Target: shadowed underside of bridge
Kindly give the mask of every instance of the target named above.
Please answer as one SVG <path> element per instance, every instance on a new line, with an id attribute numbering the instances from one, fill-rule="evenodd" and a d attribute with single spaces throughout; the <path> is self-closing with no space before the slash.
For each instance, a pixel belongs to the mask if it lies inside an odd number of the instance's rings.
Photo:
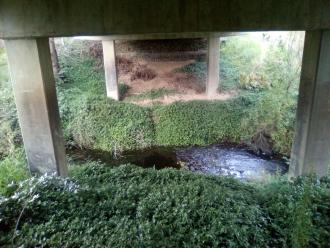
<path id="1" fill-rule="evenodd" d="M 0 38 L 5 39 L 18 114 L 28 161 L 31 171 L 36 172 L 49 172 L 56 171 L 59 175 L 67 176 L 67 169 L 55 87 L 48 42 L 48 37 L 77 36 L 100 36 L 112 39 L 174 38 L 201 37 L 217 37 L 229 32 L 288 30 L 305 30 L 306 34 L 297 116 L 296 135 L 292 151 L 290 174 L 295 176 L 314 172 L 321 176 L 326 174 L 330 163 L 330 21 L 330 0 L 302 0 L 298 1 L 286 0 L 162 0 L 155 1 L 149 0 L 54 0 L 50 1 L 38 0 L 0 0 Z M 210 46 L 215 42 L 210 39 Z"/>

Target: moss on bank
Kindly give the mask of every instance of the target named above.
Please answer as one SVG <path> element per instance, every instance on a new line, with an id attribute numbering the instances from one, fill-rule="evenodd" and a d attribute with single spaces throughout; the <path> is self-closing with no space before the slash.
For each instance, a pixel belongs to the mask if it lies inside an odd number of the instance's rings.
<path id="1" fill-rule="evenodd" d="M 167 169 L 159 171 L 151 169 L 143 169 L 130 165 L 113 168 L 103 166 L 94 162 L 82 167 L 75 167 L 71 173 L 74 179 L 63 179 L 45 176 L 28 180 L 18 186 L 15 191 L 5 197 L 0 197 L 0 245 L 6 247 L 16 246 L 33 247 L 37 246 L 48 247 L 56 246 L 69 247 L 245 247 L 326 247 L 329 239 L 329 214 L 330 202 L 329 179 L 320 182 L 310 178 L 302 178 L 291 182 L 279 180 L 258 187 L 227 178 L 194 174 L 190 172 Z M 24 208 L 18 223 L 18 229 L 14 232 L 19 215 Z"/>

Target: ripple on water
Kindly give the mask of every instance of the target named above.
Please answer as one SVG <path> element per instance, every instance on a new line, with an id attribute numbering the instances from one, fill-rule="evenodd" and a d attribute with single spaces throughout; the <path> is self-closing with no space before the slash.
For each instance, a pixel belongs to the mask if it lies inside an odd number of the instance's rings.
<path id="1" fill-rule="evenodd" d="M 288 169 L 286 164 L 284 162 L 277 160 L 268 160 L 251 153 L 245 149 L 233 147 L 230 148 L 217 145 L 206 147 L 193 147 L 176 149 L 177 160 L 183 162 L 185 166 L 191 171 L 200 172 L 207 174 L 231 176 L 241 179 L 252 179 L 261 178 L 267 175 L 282 174 L 286 173 Z"/>

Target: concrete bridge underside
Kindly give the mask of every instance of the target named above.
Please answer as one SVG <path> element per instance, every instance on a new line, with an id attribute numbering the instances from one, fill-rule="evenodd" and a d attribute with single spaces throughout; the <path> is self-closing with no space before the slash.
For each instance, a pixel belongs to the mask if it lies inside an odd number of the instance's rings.
<path id="1" fill-rule="evenodd" d="M 56 0 L 52 1 L 36 0 L 0 0 L 0 38 L 5 39 L 18 114 L 29 165 L 32 172 L 56 172 L 63 177 L 67 175 L 63 137 L 61 129 L 54 79 L 52 70 L 48 38 L 68 36 L 104 36 L 116 38 L 151 36 L 161 38 L 171 35 L 177 37 L 193 36 L 216 37 L 220 33 L 229 32 L 288 30 L 306 30 L 306 35 L 297 113 L 296 136 L 292 151 L 292 159 L 290 169 L 290 176 L 296 176 L 313 172 L 320 176 L 326 175 L 330 161 L 330 2 L 322 0 L 302 0 L 298 1 L 284 0 L 160 0 L 156 1 L 148 0 Z M 214 45 L 215 40 L 210 39 L 210 46 Z M 110 44 L 106 49 L 112 49 Z M 110 64 L 114 61 L 104 61 Z"/>

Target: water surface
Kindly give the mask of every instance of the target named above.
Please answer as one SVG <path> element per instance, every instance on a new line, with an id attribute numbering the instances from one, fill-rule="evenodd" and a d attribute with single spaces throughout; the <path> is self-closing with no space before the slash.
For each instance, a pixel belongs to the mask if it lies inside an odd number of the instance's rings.
<path id="1" fill-rule="evenodd" d="M 288 167 L 283 160 L 266 158 L 255 154 L 246 148 L 222 144 L 220 145 L 203 146 L 181 147 L 156 147 L 146 150 L 126 152 L 120 155 L 114 156 L 113 154 L 96 151 L 74 151 L 70 153 L 77 159 L 86 159 L 100 160 L 108 164 L 115 165 L 126 163 L 132 163 L 145 168 L 154 167 L 152 168 L 161 169 L 170 167 L 178 169 L 186 169 L 195 172 L 207 174 L 229 176 L 244 180 L 262 178 L 269 175 L 282 174 L 288 172 Z"/>

